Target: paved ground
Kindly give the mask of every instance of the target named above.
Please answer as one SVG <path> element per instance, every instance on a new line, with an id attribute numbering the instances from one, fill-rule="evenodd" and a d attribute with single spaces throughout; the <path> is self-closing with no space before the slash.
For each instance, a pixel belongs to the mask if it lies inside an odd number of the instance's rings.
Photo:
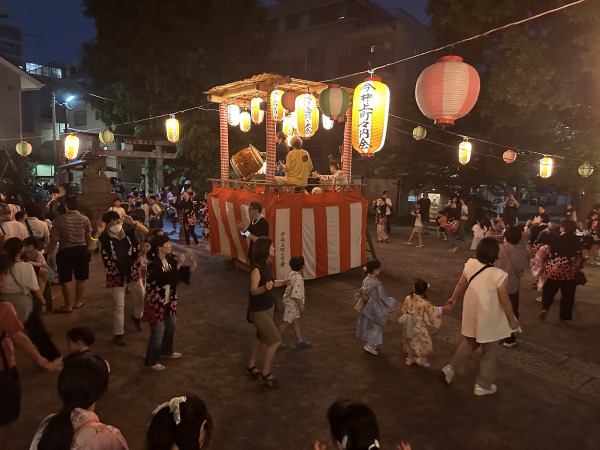
<path id="1" fill-rule="evenodd" d="M 328 439 L 326 409 L 338 397 L 359 398 L 369 403 L 379 417 L 383 448 L 394 448 L 393 443 L 407 439 L 415 449 L 600 449 L 600 354 L 597 350 L 600 340 L 600 267 L 585 268 L 590 284 L 578 289 L 573 324 L 558 326 L 557 307 L 553 308 L 544 324 L 536 320 L 539 307 L 529 283 L 522 282 L 522 335 L 517 347 L 503 351 L 497 383 L 500 391 L 494 396 L 476 397 L 472 392 L 477 355 L 471 359 L 467 373 L 447 387 L 440 382 L 439 370 L 449 359 L 459 338 L 459 311 L 450 312 L 435 335 L 431 369 L 404 366 L 399 326 L 391 320 L 386 329 L 380 356 L 368 355 L 354 337 L 356 318 L 352 298 L 363 277 L 359 270 L 307 282 L 307 306 L 304 325 L 306 338 L 313 342 L 312 350 L 286 350 L 277 356 L 273 370 L 283 386 L 273 391 L 244 376 L 243 372 L 254 330 L 244 319 L 247 300 L 248 274 L 226 268 L 226 259 L 203 249 L 193 251 L 200 263 L 190 286 L 181 288 L 175 349 L 184 353 L 183 359 L 166 362 L 167 370 L 157 373 L 143 369 L 143 359 L 149 331 L 134 332 L 132 323 L 127 322 L 127 347 L 116 348 L 110 334 L 112 300 L 105 286 L 101 262 L 95 258 L 85 307 L 69 315 L 46 315 L 46 323 L 63 349 L 65 330 L 74 325 L 89 325 L 97 335 L 93 351 L 109 360 L 112 368 L 110 388 L 96 408 L 102 420 L 121 429 L 132 450 L 144 449 L 144 432 L 154 406 L 186 391 L 203 397 L 213 414 L 215 429 L 212 449 L 310 449 L 313 439 Z M 410 229 L 395 228 L 390 244 L 375 244 L 383 265 L 382 282 L 390 294 L 400 300 L 409 292 L 412 279 L 419 275 L 431 284 L 429 299 L 440 305 L 449 297 L 466 259 L 471 255 L 468 242 L 462 242 L 456 255 L 447 253 L 447 244 L 427 235 L 424 248 L 403 245 Z M 21 419 L 14 425 L 11 450 L 28 448 L 33 433 L 44 416 L 60 408 L 56 392 L 56 375 L 44 374 L 18 354 L 24 389 Z"/>

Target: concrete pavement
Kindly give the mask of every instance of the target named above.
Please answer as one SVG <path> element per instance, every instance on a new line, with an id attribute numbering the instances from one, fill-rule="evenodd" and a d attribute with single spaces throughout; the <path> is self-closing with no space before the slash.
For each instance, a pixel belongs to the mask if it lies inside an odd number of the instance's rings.
<path id="1" fill-rule="evenodd" d="M 359 269 L 306 283 L 307 306 L 303 324 L 305 338 L 313 342 L 312 350 L 287 349 L 276 356 L 273 371 L 283 386 L 272 390 L 242 374 L 253 337 L 253 327 L 245 321 L 248 283 L 247 273 L 226 268 L 226 258 L 210 254 L 207 247 L 191 251 L 198 257 L 199 268 L 192 277 L 192 285 L 181 287 L 175 349 L 183 353 L 183 358 L 165 362 L 167 370 L 157 373 L 143 369 L 143 359 L 149 331 L 135 332 L 132 321 L 126 323 L 128 345 L 120 348 L 113 345 L 110 331 L 112 298 L 104 285 L 104 273 L 99 257 L 95 257 L 85 306 L 71 315 L 46 315 L 45 320 L 62 350 L 66 329 L 78 325 L 88 325 L 97 336 L 92 352 L 108 359 L 112 367 L 110 388 L 96 407 L 101 420 L 121 429 L 132 450 L 144 449 L 145 429 L 155 406 L 176 395 L 192 392 L 206 400 L 216 427 L 210 449 L 310 449 L 314 439 L 329 440 L 325 415 L 329 404 L 339 397 L 358 398 L 370 404 L 379 418 L 383 448 L 391 448 L 402 439 L 411 443 L 414 449 L 565 449 L 600 449 L 600 353 L 596 350 L 600 337 L 600 267 L 585 267 L 589 285 L 578 289 L 573 324 L 558 326 L 557 303 L 543 323 L 536 318 L 540 306 L 527 282 L 522 282 L 521 321 L 523 330 L 518 346 L 503 351 L 499 366 L 497 395 L 478 398 L 472 394 L 477 356 L 471 358 L 466 376 L 457 376 L 449 388 L 440 382 L 439 369 L 448 361 L 459 338 L 459 309 L 444 317 L 442 326 L 434 335 L 434 352 L 429 369 L 405 366 L 399 326 L 391 319 L 384 334 L 384 344 L 378 357 L 364 352 L 354 336 L 356 317 L 352 298 L 363 277 Z M 411 229 L 394 227 L 390 244 L 375 244 L 383 266 L 382 281 L 386 290 L 400 302 L 410 290 L 412 279 L 418 276 L 430 282 L 429 300 L 442 305 L 450 295 L 470 251 L 470 242 L 460 242 L 457 254 L 447 253 L 447 244 L 427 235 L 423 249 L 403 244 Z M 14 426 L 11 450 L 27 448 L 39 423 L 48 414 L 61 408 L 56 392 L 56 377 L 37 370 L 23 355 L 17 355 L 24 391 L 21 417 Z M 284 339 L 291 344 L 294 335 L 290 329 Z M 59 288 L 55 290 L 60 304 Z"/>

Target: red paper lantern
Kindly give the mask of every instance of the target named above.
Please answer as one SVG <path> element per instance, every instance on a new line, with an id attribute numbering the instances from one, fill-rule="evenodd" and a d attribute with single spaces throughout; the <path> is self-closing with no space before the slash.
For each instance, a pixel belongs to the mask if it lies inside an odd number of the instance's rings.
<path id="1" fill-rule="evenodd" d="M 434 120 L 435 124 L 441 126 L 453 125 L 455 120 L 464 116 L 472 109 L 478 98 L 480 87 L 480 80 L 477 71 L 471 66 L 463 62 L 462 58 L 458 56 L 444 56 L 435 63 L 423 70 L 417 81 L 415 91 L 416 101 L 422 113 L 427 117 Z"/>
<path id="2" fill-rule="evenodd" d="M 297 92 L 289 91 L 290 92 L 286 92 L 282 95 L 281 102 L 285 110 L 291 112 L 295 111 L 295 101 L 298 95 L 298 93 Z"/>
<path id="3" fill-rule="evenodd" d="M 515 161 L 517 157 L 517 153 L 513 150 L 511 149 L 509 149 L 505 151 L 502 156 L 505 163 L 509 164 Z"/>

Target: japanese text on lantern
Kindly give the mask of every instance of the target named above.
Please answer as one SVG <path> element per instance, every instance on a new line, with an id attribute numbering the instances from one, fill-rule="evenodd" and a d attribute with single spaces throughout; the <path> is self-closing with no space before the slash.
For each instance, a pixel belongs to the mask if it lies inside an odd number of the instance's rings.
<path id="1" fill-rule="evenodd" d="M 285 254 L 285 244 L 286 240 L 285 238 L 286 234 L 285 232 L 281 232 L 280 236 L 280 240 L 279 253 L 280 253 L 279 260 L 279 265 L 282 269 L 286 267 Z"/>
<path id="2" fill-rule="evenodd" d="M 281 98 L 280 91 L 276 90 L 275 90 L 272 95 L 271 101 L 272 115 L 272 116 L 275 121 L 279 121 L 280 119 L 279 114 L 279 110 L 281 102 Z"/>
<path id="3" fill-rule="evenodd" d="M 304 98 L 304 106 L 303 110 L 304 116 L 304 120 L 305 136 L 312 136 L 312 116 L 313 110 L 312 97 L 307 94 Z"/>
<path id="4" fill-rule="evenodd" d="M 374 85 L 372 81 L 365 81 L 362 86 L 360 92 L 359 121 L 358 130 L 359 142 L 359 146 L 362 151 L 368 151 L 370 147 L 373 113 L 373 96 L 372 92 L 374 89 Z"/>

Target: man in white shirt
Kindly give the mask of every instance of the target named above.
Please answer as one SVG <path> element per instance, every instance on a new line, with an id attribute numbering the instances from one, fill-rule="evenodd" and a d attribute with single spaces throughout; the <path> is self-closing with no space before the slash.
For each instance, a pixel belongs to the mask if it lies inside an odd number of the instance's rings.
<path id="1" fill-rule="evenodd" d="M 389 198 L 388 191 L 383 191 L 381 196 L 385 199 L 386 203 L 386 231 L 388 235 L 391 234 L 391 226 L 392 204 L 392 200 Z"/>
<path id="2" fill-rule="evenodd" d="M 25 208 L 27 212 L 27 217 L 24 222 L 29 235 L 36 237 L 40 242 L 44 251 L 49 241 L 49 228 L 47 223 L 39 219 L 43 218 L 43 212 L 40 206 L 34 203 L 29 203 Z"/>
<path id="3" fill-rule="evenodd" d="M 108 211 L 113 211 L 118 213 L 122 219 L 125 215 L 126 217 L 126 212 L 124 208 L 121 207 L 121 199 L 117 197 L 113 200 L 113 206 L 108 209 Z"/>
<path id="4" fill-rule="evenodd" d="M 25 225 L 17 221 L 10 219 L 13 213 L 9 206 L 5 203 L 0 203 L 0 235 L 4 235 L 4 241 L 12 237 L 16 237 L 22 240 L 30 236 Z"/>
<path id="5" fill-rule="evenodd" d="M 149 228 L 161 228 L 161 221 L 160 219 L 162 211 L 162 207 L 159 205 L 157 196 L 153 195 L 148 196 L 149 214 Z"/>

